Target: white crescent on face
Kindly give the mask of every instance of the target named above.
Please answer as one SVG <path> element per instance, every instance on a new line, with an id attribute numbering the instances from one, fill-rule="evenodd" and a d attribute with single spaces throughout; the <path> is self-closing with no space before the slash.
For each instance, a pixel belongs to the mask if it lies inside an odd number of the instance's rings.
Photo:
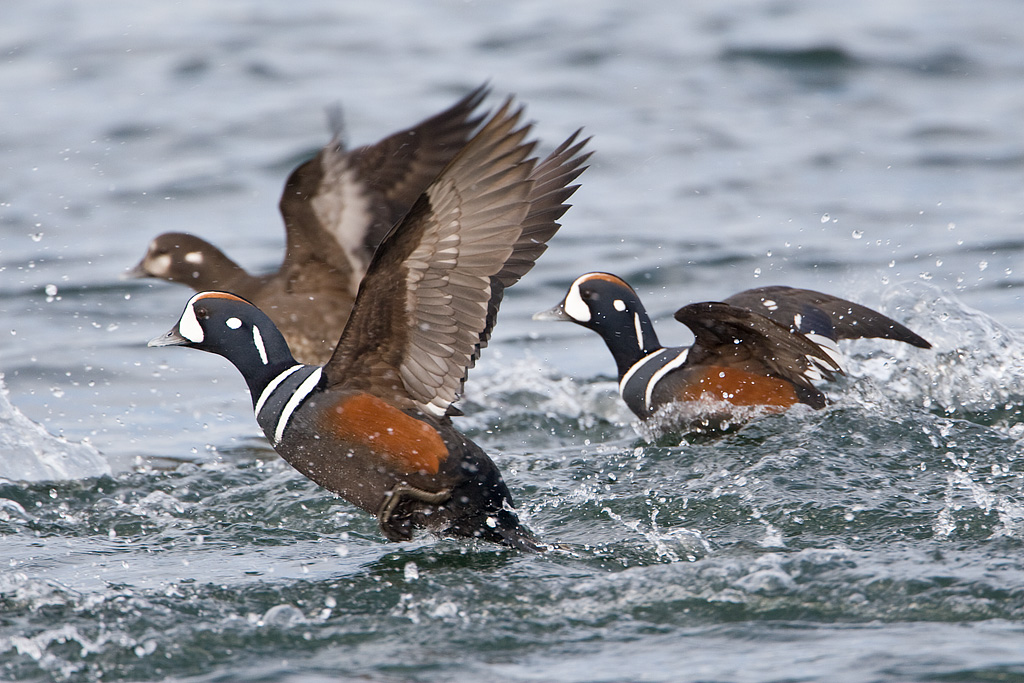
<path id="1" fill-rule="evenodd" d="M 588 322 L 592 316 L 589 306 L 584 301 L 581 296 L 579 286 L 581 280 L 577 280 L 570 288 L 564 300 L 563 309 L 572 319 L 578 322 Z"/>
<path id="2" fill-rule="evenodd" d="M 192 300 L 191 299 L 184 311 L 178 324 L 178 331 L 183 337 L 196 344 L 202 343 L 205 337 L 204 332 L 196 316 Z"/>

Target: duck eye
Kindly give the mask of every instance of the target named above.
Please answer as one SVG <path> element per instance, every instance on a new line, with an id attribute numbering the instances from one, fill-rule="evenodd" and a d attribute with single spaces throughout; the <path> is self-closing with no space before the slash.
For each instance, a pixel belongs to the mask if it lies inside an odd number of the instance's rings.
<path id="1" fill-rule="evenodd" d="M 210 318 L 210 314 L 209 310 L 204 306 L 194 306 L 194 311 L 197 319 L 201 320 L 205 320 Z"/>

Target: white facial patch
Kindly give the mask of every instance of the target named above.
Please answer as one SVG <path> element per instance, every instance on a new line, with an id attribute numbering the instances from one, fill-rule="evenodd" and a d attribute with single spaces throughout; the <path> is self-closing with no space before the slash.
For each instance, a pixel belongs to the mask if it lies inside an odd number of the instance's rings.
<path id="1" fill-rule="evenodd" d="M 626 310 L 626 305 L 624 301 L 620 299 L 615 299 L 613 302 L 613 306 L 615 310 L 621 312 Z"/>
<path id="2" fill-rule="evenodd" d="M 563 303 L 563 310 L 574 320 L 580 322 L 587 322 L 591 320 L 591 312 L 589 307 L 582 298 L 579 288 L 579 281 L 577 280 L 571 287 Z"/>
<path id="3" fill-rule="evenodd" d="M 230 317 L 225 322 L 226 326 L 231 329 L 236 330 L 240 328 L 242 324 L 241 320 L 236 317 Z"/>
<path id="4" fill-rule="evenodd" d="M 178 330 L 180 334 L 191 342 L 198 344 L 203 342 L 204 338 L 204 332 L 196 316 L 193 304 L 195 297 L 189 301 L 178 323 Z"/>
<path id="5" fill-rule="evenodd" d="M 203 254 L 199 251 L 193 251 L 185 254 L 184 259 L 187 262 L 194 264 L 199 264 L 203 263 L 204 258 Z"/>
<path id="6" fill-rule="evenodd" d="M 171 258 L 170 254 L 163 254 L 148 260 L 148 269 L 150 273 L 156 276 L 164 276 L 169 272 L 171 264 Z"/>
<path id="7" fill-rule="evenodd" d="M 263 361 L 264 367 L 269 361 L 266 356 L 266 346 L 263 345 L 263 335 L 259 334 L 259 329 L 254 324 L 253 329 L 253 342 L 256 346 L 256 350 L 259 351 L 259 359 Z"/>

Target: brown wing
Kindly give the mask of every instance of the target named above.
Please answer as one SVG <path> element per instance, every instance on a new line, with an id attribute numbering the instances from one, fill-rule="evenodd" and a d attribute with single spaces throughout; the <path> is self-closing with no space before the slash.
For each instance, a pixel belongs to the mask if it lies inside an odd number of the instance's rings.
<path id="1" fill-rule="evenodd" d="M 535 143 L 525 140 L 530 127 L 518 127 L 522 110 L 513 110 L 509 99 L 432 184 L 378 250 L 364 280 L 349 323 L 325 372 L 328 382 L 367 391 L 404 408 L 415 408 L 441 417 L 457 398 L 467 371 L 490 333 L 502 291 L 528 270 L 558 226 L 554 222 L 566 208 L 560 204 L 573 190 L 556 185 L 572 181 L 581 170 L 575 155 L 582 147 L 569 141 L 539 167 L 530 155 Z"/>
<path id="2" fill-rule="evenodd" d="M 580 154 L 590 138 L 575 142 L 582 130 L 577 130 L 536 167 L 530 177 L 534 184 L 529 196 L 530 209 L 523 223 L 522 233 L 513 247 L 513 252 L 497 275 L 491 278 L 492 295 L 489 301 L 486 323 L 467 370 L 473 366 L 490 339 L 505 289 L 513 285 L 535 265 L 536 261 L 547 248 L 547 242 L 561 226 L 558 221 L 571 205 L 565 203 L 580 185 L 568 185 L 588 168 L 584 165 L 592 153 Z"/>
<path id="3" fill-rule="evenodd" d="M 931 348 L 930 343 L 900 323 L 867 307 L 821 292 L 781 286 L 771 286 L 744 291 L 725 299 L 727 303 L 759 313 L 781 324 L 799 329 L 803 332 L 809 331 L 802 323 L 805 319 L 809 308 L 818 308 L 829 316 L 836 339 L 882 338 L 905 342 L 921 348 Z"/>
<path id="4" fill-rule="evenodd" d="M 351 153 L 351 164 L 356 170 L 374 204 L 377 220 L 367 233 L 366 246 L 371 254 L 395 224 L 400 221 L 427 187 L 465 145 L 471 134 L 483 120 L 483 116 L 469 117 L 490 91 L 485 83 L 447 110 L 418 124 L 414 127 L 394 134 L 373 145 L 360 148 Z"/>
<path id="5" fill-rule="evenodd" d="M 463 146 L 481 119 L 470 115 L 489 91 L 482 85 L 447 110 L 411 128 L 392 135 L 373 145 L 346 151 L 338 133 L 315 157 L 296 168 L 286 183 L 279 205 L 285 223 L 287 247 L 283 270 L 299 273 L 309 260 L 318 260 L 334 268 L 348 283 L 354 295 L 374 250 L 392 226 L 411 206 L 418 196 Z"/>
<path id="6" fill-rule="evenodd" d="M 675 313 L 675 319 L 690 328 L 696 338 L 687 358 L 688 363 L 710 363 L 740 368 L 754 373 L 782 378 L 812 394 L 820 396 L 820 392 L 812 385 L 812 380 L 825 379 L 831 380 L 843 372 L 838 363 L 836 350 L 824 335 L 815 336 L 822 341 L 818 344 L 803 334 L 794 334 L 785 326 L 747 309 L 720 302 L 704 302 L 687 305 Z"/>

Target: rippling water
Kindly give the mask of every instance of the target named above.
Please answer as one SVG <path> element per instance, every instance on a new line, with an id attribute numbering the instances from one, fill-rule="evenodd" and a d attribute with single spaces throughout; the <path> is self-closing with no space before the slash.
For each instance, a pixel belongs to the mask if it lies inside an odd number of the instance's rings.
<path id="1" fill-rule="evenodd" d="M 0 23 L 0 367 L 8 394 L 0 399 L 0 677 L 6 680 L 739 681 L 1024 680 L 1024 420 L 1024 309 L 1020 306 L 1024 151 L 1024 8 L 1017 2 L 704 1 L 621 6 L 612 2 L 437 3 L 103 2 L 11 0 Z M 172 324 L 188 296 L 182 287 L 118 279 L 159 231 L 202 233 L 255 271 L 274 267 L 284 242 L 275 203 L 287 171 L 328 139 L 325 108 L 342 102 L 352 143 L 370 142 L 443 108 L 485 79 L 526 102 L 547 148 L 582 124 L 597 152 L 559 235 L 534 271 L 508 294 L 493 342 L 470 380 L 460 427 L 493 454 L 534 531 L 566 547 L 541 556 L 427 537 L 405 544 L 385 544 L 371 519 L 291 471 L 259 437 L 241 378 L 219 357 L 143 345 Z M 638 428 L 615 394 L 612 362 L 598 337 L 580 328 L 531 322 L 530 314 L 553 304 L 576 274 L 591 269 L 613 270 L 638 286 L 666 343 L 689 343 L 670 313 L 686 302 L 721 298 L 762 283 L 823 289 L 880 308 L 934 342 L 929 352 L 872 340 L 847 345 L 849 375 L 828 388 L 831 407 L 766 417 L 717 438 L 653 434 Z"/>

